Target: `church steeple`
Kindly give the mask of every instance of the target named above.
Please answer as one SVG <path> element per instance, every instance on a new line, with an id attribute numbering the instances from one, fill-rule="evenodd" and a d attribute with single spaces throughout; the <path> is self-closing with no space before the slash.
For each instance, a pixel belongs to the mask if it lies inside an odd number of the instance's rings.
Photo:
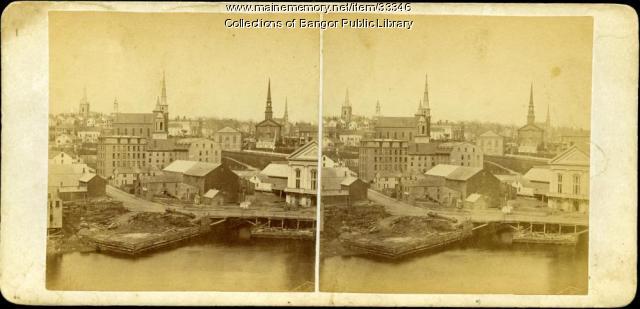
<path id="1" fill-rule="evenodd" d="M 86 86 L 83 89 L 83 97 L 79 105 L 79 114 L 84 117 L 87 118 L 89 117 L 89 112 L 90 114 L 89 107 L 89 102 L 88 102 Z"/>
<path id="2" fill-rule="evenodd" d="M 381 115 L 381 108 L 379 100 L 379 98 L 376 103 L 375 114 L 376 117 L 380 117 Z"/>
<path id="3" fill-rule="evenodd" d="M 270 78 L 269 77 L 268 84 L 268 89 L 266 103 L 265 116 L 265 120 L 271 120 L 273 115 L 272 107 L 271 92 L 270 82 Z"/>
<path id="4" fill-rule="evenodd" d="M 285 108 L 283 117 L 283 121 L 285 124 L 288 123 L 288 99 L 289 98 L 285 97 Z"/>
<path id="5" fill-rule="evenodd" d="M 547 142 L 550 142 L 551 138 L 551 133 L 550 114 L 550 107 L 548 103 L 547 106 L 547 110 L 545 126 L 545 137 Z"/>
<path id="6" fill-rule="evenodd" d="M 349 97 L 349 92 L 348 87 L 346 90 L 345 99 L 342 106 L 342 112 L 341 117 L 343 121 L 347 123 L 351 122 L 352 112 L 352 108 L 350 104 Z"/>
<path id="7" fill-rule="evenodd" d="M 527 124 L 531 125 L 535 124 L 535 116 L 533 98 L 533 83 L 531 83 L 530 92 L 530 96 L 528 109 L 527 120 Z"/>
<path id="8" fill-rule="evenodd" d="M 429 109 L 430 109 L 429 101 L 428 88 L 428 76 L 429 75 L 425 74 L 425 87 L 423 95 L 424 108 Z"/>
<path id="9" fill-rule="evenodd" d="M 347 87 L 346 91 L 345 98 L 343 105 L 346 106 L 350 106 L 349 97 L 349 91 Z"/>
<path id="10" fill-rule="evenodd" d="M 116 96 L 114 99 L 113 105 L 114 113 L 117 114 L 118 112 L 118 101 Z"/>
<path id="11" fill-rule="evenodd" d="M 166 78 L 165 73 L 163 70 L 162 88 L 161 92 L 162 100 L 162 105 L 167 105 L 167 101 L 166 84 Z"/>

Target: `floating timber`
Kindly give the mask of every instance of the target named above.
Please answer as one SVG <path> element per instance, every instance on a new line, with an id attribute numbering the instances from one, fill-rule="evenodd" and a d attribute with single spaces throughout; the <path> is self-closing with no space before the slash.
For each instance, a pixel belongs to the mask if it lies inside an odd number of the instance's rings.
<path id="1" fill-rule="evenodd" d="M 439 248 L 462 240 L 472 235 L 473 224 L 468 221 L 460 224 L 452 231 L 433 232 L 422 235 L 396 235 L 382 236 L 374 233 L 360 234 L 356 233 L 342 234 L 339 239 L 347 248 L 370 255 L 390 259 L 397 259 Z"/>
<path id="2" fill-rule="evenodd" d="M 198 226 L 184 229 L 167 231 L 162 233 L 130 233 L 118 234 L 96 233 L 91 233 L 85 230 L 80 231 L 79 235 L 82 240 L 93 246 L 100 251 L 112 252 L 122 254 L 133 255 L 137 255 L 147 251 L 167 246 L 188 239 L 201 235 L 202 231 Z"/>
<path id="3" fill-rule="evenodd" d="M 308 229 L 304 230 L 288 229 L 272 228 L 264 227 L 259 227 L 251 229 L 251 238 L 272 238 L 283 239 L 283 238 L 290 239 L 294 239 L 313 240 L 315 236 L 314 230 L 310 230 Z"/>

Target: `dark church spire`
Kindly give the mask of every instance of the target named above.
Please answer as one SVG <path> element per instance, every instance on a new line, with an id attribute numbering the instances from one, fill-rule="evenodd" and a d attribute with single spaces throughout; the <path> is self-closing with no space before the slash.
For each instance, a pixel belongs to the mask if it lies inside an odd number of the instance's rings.
<path id="1" fill-rule="evenodd" d="M 268 84 L 268 90 L 266 103 L 265 116 L 265 120 L 271 120 L 273 115 L 272 107 L 271 92 L 270 82 L 270 78 L 269 77 Z"/>
<path id="2" fill-rule="evenodd" d="M 531 83 L 530 94 L 529 104 L 528 109 L 527 120 L 527 124 L 533 125 L 534 123 L 535 125 L 535 116 L 533 98 L 533 83 Z"/>

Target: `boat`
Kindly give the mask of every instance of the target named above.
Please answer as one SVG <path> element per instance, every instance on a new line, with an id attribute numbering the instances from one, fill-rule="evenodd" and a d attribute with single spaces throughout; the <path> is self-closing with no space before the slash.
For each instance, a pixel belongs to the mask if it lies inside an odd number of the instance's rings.
<path id="1" fill-rule="evenodd" d="M 575 246 L 578 241 L 578 237 L 579 233 L 555 233 L 533 232 L 527 229 L 519 229 L 514 232 L 512 240 L 513 243 L 524 243 L 547 244 L 562 245 L 571 246 Z"/>

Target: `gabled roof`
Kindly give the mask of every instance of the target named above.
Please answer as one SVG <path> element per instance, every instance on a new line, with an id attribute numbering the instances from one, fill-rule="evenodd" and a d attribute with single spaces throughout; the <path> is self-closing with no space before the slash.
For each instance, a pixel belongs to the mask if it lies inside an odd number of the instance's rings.
<path id="1" fill-rule="evenodd" d="M 479 137 L 490 137 L 499 138 L 503 138 L 502 136 L 497 134 L 494 132 L 490 130 L 480 135 Z"/>
<path id="2" fill-rule="evenodd" d="M 165 139 L 167 140 L 159 139 L 152 139 L 148 141 L 147 146 L 147 151 L 188 151 L 188 149 L 183 146 L 179 146 L 174 139 Z"/>
<path id="3" fill-rule="evenodd" d="M 170 164 L 163 169 L 163 171 L 180 173 L 184 173 L 194 166 L 198 161 L 179 160 L 175 160 Z"/>
<path id="4" fill-rule="evenodd" d="M 438 164 L 425 173 L 426 175 L 443 177 L 447 179 L 454 180 L 462 181 L 466 180 L 470 178 L 481 171 L 482 171 L 482 168 L 476 167 L 469 167 L 453 165 L 443 164 Z"/>
<path id="5" fill-rule="evenodd" d="M 444 154 L 448 154 L 451 152 L 451 148 L 446 148 L 440 147 L 442 143 L 433 141 L 429 143 L 419 143 L 409 142 L 407 152 L 409 154 L 425 155 Z"/>
<path id="6" fill-rule="evenodd" d="M 208 198 L 213 198 L 220 192 L 219 190 L 211 189 L 210 188 L 203 196 L 203 197 Z"/>
<path id="7" fill-rule="evenodd" d="M 534 124 L 527 124 L 522 127 L 517 130 L 519 131 L 544 131 L 543 129 Z"/>
<path id="8" fill-rule="evenodd" d="M 376 127 L 393 127 L 397 128 L 400 127 L 405 128 L 410 127 L 412 128 L 416 126 L 415 119 L 414 117 L 381 117 L 377 120 Z"/>
<path id="9" fill-rule="evenodd" d="M 549 161 L 549 165 L 584 165 L 588 166 L 590 163 L 590 152 L 587 144 L 578 143 L 570 147 Z"/>
<path id="10" fill-rule="evenodd" d="M 287 163 L 271 163 L 265 167 L 259 174 L 271 177 L 286 178 L 289 176 L 290 168 Z"/>
<path id="11" fill-rule="evenodd" d="M 297 149 L 293 152 L 286 158 L 289 160 L 296 160 L 313 161 L 317 161 L 318 157 L 318 146 L 315 140 L 304 145 Z"/>
<path id="12" fill-rule="evenodd" d="M 339 184 L 348 186 L 355 182 L 358 178 L 351 176 L 347 176 L 349 177 L 344 178 L 342 182 Z"/>
<path id="13" fill-rule="evenodd" d="M 482 199 L 482 195 L 477 193 L 472 193 L 467 197 L 465 201 L 470 202 L 477 202 L 481 197 Z"/>
<path id="14" fill-rule="evenodd" d="M 114 118 L 113 124 L 144 124 L 148 123 L 152 124 L 154 120 L 154 113 L 117 113 Z"/>
<path id="15" fill-rule="evenodd" d="M 180 160 L 176 160 L 163 169 L 163 171 L 180 173 L 191 176 L 195 176 L 199 177 L 204 176 L 208 174 L 212 171 L 222 165 L 218 164 L 196 161 Z"/>
<path id="16" fill-rule="evenodd" d="M 94 178 L 98 176 L 95 174 L 89 173 L 85 173 L 87 174 L 83 174 L 79 179 L 80 182 L 88 182 Z"/>
<path id="17" fill-rule="evenodd" d="M 322 177 L 321 182 L 322 186 L 322 190 L 340 190 L 343 182 L 348 178 L 355 178 L 355 173 L 346 167 L 325 167 L 321 169 Z"/>
<path id="18" fill-rule="evenodd" d="M 270 126 L 281 127 L 282 125 L 272 119 L 266 119 L 260 122 L 261 123 L 256 124 L 256 127 L 265 126 Z"/>
<path id="19" fill-rule="evenodd" d="M 208 174 L 219 167 L 222 164 L 218 164 L 203 162 L 198 162 L 183 174 L 186 174 L 184 175 L 195 176 L 200 177 Z"/>
<path id="20" fill-rule="evenodd" d="M 530 181 L 540 182 L 544 182 L 549 183 L 551 179 L 552 175 L 550 169 L 549 169 L 545 167 L 532 167 L 524 176 L 524 178 L 528 179 Z"/>
<path id="21" fill-rule="evenodd" d="M 240 133 L 240 132 L 233 128 L 227 126 L 217 131 L 216 133 Z"/>

